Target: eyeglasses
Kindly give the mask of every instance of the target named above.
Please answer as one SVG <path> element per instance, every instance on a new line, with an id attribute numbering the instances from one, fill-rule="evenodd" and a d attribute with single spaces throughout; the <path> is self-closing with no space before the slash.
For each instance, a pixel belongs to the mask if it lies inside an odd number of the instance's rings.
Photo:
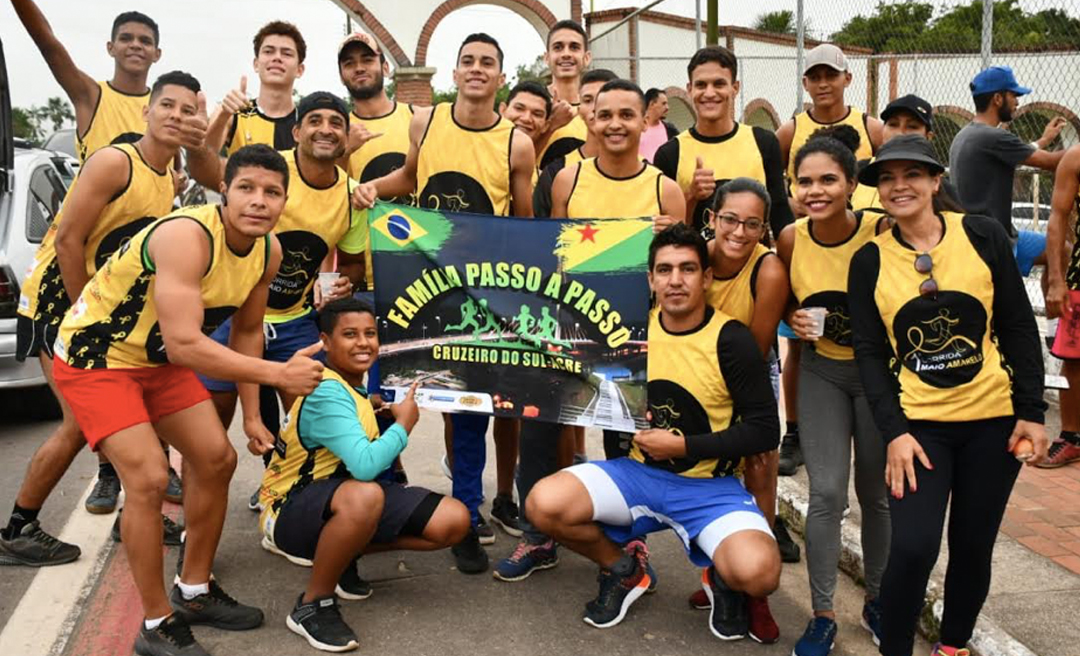
<path id="1" fill-rule="evenodd" d="M 725 232 L 733 232 L 741 225 L 747 234 L 759 234 L 763 232 L 765 225 L 764 221 L 757 219 L 740 220 L 735 215 L 729 214 L 717 214 L 708 209 L 706 212 L 709 216 L 710 221 L 715 217 Z"/>
<path id="2" fill-rule="evenodd" d="M 925 252 L 918 255 L 914 261 L 914 267 L 917 272 L 924 275 L 930 276 L 919 285 L 919 295 L 936 297 L 939 290 L 937 282 L 933 276 L 932 272 L 933 268 L 933 260 L 929 253 Z"/>

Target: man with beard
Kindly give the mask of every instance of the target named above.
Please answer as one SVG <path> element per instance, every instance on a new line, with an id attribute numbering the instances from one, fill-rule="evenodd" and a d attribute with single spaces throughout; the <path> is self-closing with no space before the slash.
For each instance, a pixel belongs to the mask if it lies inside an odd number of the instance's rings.
<path id="1" fill-rule="evenodd" d="M 1065 118 L 1057 117 L 1049 121 L 1040 139 L 1026 144 L 1016 134 L 997 126 L 1012 120 L 1019 104 L 1019 97 L 1030 93 L 1031 89 L 1019 85 L 1010 67 L 996 66 L 981 71 L 970 83 L 976 114 L 973 120 L 956 135 L 950 148 L 950 177 L 955 183 L 961 205 L 970 213 L 988 216 L 1002 223 L 1013 242 L 1013 251 L 1022 275 L 1026 276 L 1034 265 L 1045 263 L 1046 236 L 1032 231 L 1017 231 L 1012 224 L 1012 196 L 1015 171 L 1018 166 L 1026 165 L 1050 171 L 1055 170 L 1065 151 L 1050 152 L 1046 150 L 1066 124 Z"/>

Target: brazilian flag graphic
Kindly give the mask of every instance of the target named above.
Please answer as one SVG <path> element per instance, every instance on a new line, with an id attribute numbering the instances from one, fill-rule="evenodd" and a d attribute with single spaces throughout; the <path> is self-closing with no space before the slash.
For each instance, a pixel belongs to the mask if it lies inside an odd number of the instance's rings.
<path id="1" fill-rule="evenodd" d="M 453 233 L 453 224 L 440 212 L 381 202 L 378 202 L 369 214 L 373 251 L 391 253 L 414 252 L 437 252 Z"/>

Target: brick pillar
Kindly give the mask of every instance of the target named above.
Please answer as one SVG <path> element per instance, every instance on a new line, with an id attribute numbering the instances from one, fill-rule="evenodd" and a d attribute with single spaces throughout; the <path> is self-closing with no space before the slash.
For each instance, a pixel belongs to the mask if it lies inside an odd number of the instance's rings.
<path id="1" fill-rule="evenodd" d="M 432 105 L 433 90 L 431 84 L 431 80 L 436 71 L 435 67 L 398 67 L 394 74 L 396 99 L 403 102 L 421 106 L 428 106 Z"/>

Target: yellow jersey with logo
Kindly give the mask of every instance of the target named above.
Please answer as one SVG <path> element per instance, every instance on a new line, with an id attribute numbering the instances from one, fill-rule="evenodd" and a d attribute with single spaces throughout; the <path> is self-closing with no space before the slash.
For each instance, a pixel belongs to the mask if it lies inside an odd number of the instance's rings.
<path id="1" fill-rule="evenodd" d="M 295 109 L 281 117 L 273 118 L 266 116 L 258 106 L 256 100 L 252 99 L 248 107 L 233 116 L 224 148 L 226 155 L 231 155 L 244 146 L 258 144 L 268 145 L 277 150 L 286 150 L 295 147 L 293 128 L 297 122 Z"/>
<path id="2" fill-rule="evenodd" d="M 759 242 L 740 271 L 728 278 L 713 277 L 712 283 L 706 293 L 708 305 L 748 326 L 753 319 L 755 299 L 755 285 L 758 271 L 765 257 L 775 254 Z"/>
<path id="3" fill-rule="evenodd" d="M 113 253 L 151 222 L 171 212 L 174 193 L 172 177 L 168 171 L 158 171 L 146 162 L 137 148 L 132 143 L 112 146 L 128 157 L 129 172 L 127 185 L 103 209 L 87 235 L 84 250 L 87 276 L 92 276 Z M 23 284 L 18 313 L 37 322 L 58 326 L 71 303 L 63 282 L 56 251 L 56 236 L 66 214 L 66 201 L 49 228 L 36 253 L 29 272 Z M 68 192 L 68 199 L 80 182 L 81 176 L 77 176 Z"/>
<path id="4" fill-rule="evenodd" d="M 84 163 L 91 154 L 100 148 L 117 143 L 133 143 L 145 133 L 146 123 L 143 113 L 149 102 L 150 90 L 138 95 L 130 95 L 114 89 L 108 81 L 98 81 L 99 98 L 89 125 L 84 135 L 77 135 L 77 147 L 80 163 Z"/>
<path id="5" fill-rule="evenodd" d="M 553 161 L 576 150 L 587 140 L 588 130 L 584 120 L 578 113 L 578 105 L 572 105 L 575 113 L 570 122 L 554 131 L 551 135 L 545 147 L 537 156 L 538 168 L 542 170 Z"/>
<path id="6" fill-rule="evenodd" d="M 295 149 L 282 152 L 289 166 L 290 182 L 287 201 L 274 231 L 282 246 L 282 261 L 277 274 L 270 285 L 265 321 L 269 323 L 281 323 L 302 316 L 310 311 L 309 297 L 321 264 L 334 247 L 340 247 L 347 252 L 357 253 L 362 251 L 341 243 L 353 227 L 349 177 L 342 169 L 335 167 L 335 182 L 326 188 L 315 187 L 304 178 Z"/>
<path id="7" fill-rule="evenodd" d="M 640 170 L 630 177 L 618 178 L 607 175 L 599 167 L 597 158 L 588 158 L 578 163 L 573 185 L 567 203 L 567 218 L 598 218 L 651 217 L 661 213 L 661 195 L 663 174 L 655 167 L 643 161 Z"/>
<path id="8" fill-rule="evenodd" d="M 734 131 L 720 138 L 710 138 L 698 135 L 694 129 L 684 131 L 677 135 L 679 155 L 676 180 L 685 195 L 692 185 L 698 156 L 702 159 L 705 168 L 712 169 L 717 187 L 737 177 L 748 177 L 767 185 L 765 163 L 752 126 L 736 123 Z M 705 224 L 704 211 L 712 202 L 699 200 L 695 208 L 694 225 L 700 229 Z"/>
<path id="9" fill-rule="evenodd" d="M 850 201 L 851 208 L 855 211 L 869 210 L 873 212 L 884 214 L 886 213 L 881 202 L 877 187 L 860 184 L 857 184 Z M 873 162 L 875 158 L 871 158 L 865 162 L 866 167 Z"/>
<path id="10" fill-rule="evenodd" d="M 350 475 L 344 463 L 331 450 L 321 446 L 310 448 L 305 445 L 299 428 L 301 415 L 306 397 L 301 397 L 295 400 L 283 424 L 275 445 L 271 460 L 265 471 L 259 495 L 263 510 L 260 517 L 260 523 L 266 535 L 273 535 L 273 525 L 289 494 L 315 481 L 333 477 L 346 477 Z M 336 372 L 329 368 L 324 368 L 322 385 L 342 385 L 355 403 L 357 416 L 361 426 L 370 441 L 378 440 L 380 434 L 371 404 L 367 397 L 353 387 Z"/>
<path id="11" fill-rule="evenodd" d="M 441 103 L 434 106 L 429 122 L 419 146 L 417 169 L 418 206 L 428 209 L 508 216 L 511 207 L 510 182 L 510 157 L 512 137 L 515 129 L 513 123 L 500 116 L 491 126 L 480 129 L 467 128 L 458 124 L 453 116 L 453 104 Z"/>
<path id="12" fill-rule="evenodd" d="M 795 236 L 790 265 L 791 288 L 801 308 L 825 307 L 827 311 L 823 336 L 810 344 L 820 355 L 836 360 L 850 360 L 854 358 L 847 291 L 850 262 L 855 252 L 875 236 L 878 216 L 855 214 L 856 224 L 849 237 L 837 244 L 824 244 L 813 236 L 813 222 L 807 218 L 798 219 L 795 224 Z"/>
<path id="13" fill-rule="evenodd" d="M 873 297 L 895 356 L 890 368 L 899 381 L 901 406 L 908 420 L 963 421 L 1010 415 L 1014 413 L 1010 377 L 993 331 L 994 284 L 992 271 L 972 243 L 965 229 L 963 214 L 942 213 L 944 231 L 941 241 L 928 252 L 933 262 L 932 273 L 940 288 L 937 296 L 922 296 L 918 288 L 929 276 L 915 271 L 914 262 L 920 253 L 904 243 L 895 228 L 875 237 L 873 242 L 879 250 L 880 264 Z"/>
<path id="14" fill-rule="evenodd" d="M 411 105 L 395 102 L 392 110 L 385 115 L 367 118 L 353 113 L 351 119 L 361 124 L 370 132 L 381 135 L 369 141 L 350 155 L 348 170 L 349 177 L 360 182 L 368 182 L 388 174 L 404 166 L 410 147 L 409 127 L 414 113 Z M 414 204 L 413 197 L 409 195 L 387 201 L 402 204 Z"/>
<path id="15" fill-rule="evenodd" d="M 670 333 L 662 326 L 660 308 L 654 308 L 649 319 L 647 368 L 648 376 L 648 400 L 652 427 L 669 430 L 680 436 L 707 434 L 725 430 L 733 421 L 733 400 L 720 368 L 718 345 L 721 330 L 732 318 L 721 312 L 708 307 L 706 321 L 696 329 L 685 333 Z M 653 459 L 633 443 L 629 457 L 636 461 L 688 477 L 703 478 L 727 476 L 737 472 L 740 460 L 732 460 L 679 458 L 660 461 Z"/>
<path id="16" fill-rule="evenodd" d="M 258 239 L 246 253 L 236 253 L 227 244 L 224 224 L 218 205 L 203 205 L 183 208 L 150 224 L 114 253 L 90 280 L 73 306 L 64 317 L 54 349 L 56 356 L 72 367 L 84 369 L 108 369 L 157 367 L 168 363 L 154 296 L 157 271 L 148 249 L 150 239 L 158 227 L 169 221 L 181 220 L 194 221 L 204 229 L 210 248 L 210 263 L 200 283 L 200 294 L 204 310 L 202 331 L 209 335 L 242 305 L 264 274 L 270 250 L 270 235 Z"/>
<path id="17" fill-rule="evenodd" d="M 800 149 L 818 129 L 839 125 L 848 125 L 852 127 L 859 133 L 860 139 L 859 147 L 855 152 L 856 160 L 868 159 L 874 155 L 874 149 L 866 125 L 867 117 L 862 111 L 850 105 L 847 114 L 841 120 L 831 123 L 822 123 L 815 120 L 809 112 L 800 113 L 794 117 L 795 127 L 789 152 L 787 173 L 790 187 L 790 192 L 794 196 L 797 190 L 797 181 L 795 169 L 795 163 L 796 155 Z"/>

